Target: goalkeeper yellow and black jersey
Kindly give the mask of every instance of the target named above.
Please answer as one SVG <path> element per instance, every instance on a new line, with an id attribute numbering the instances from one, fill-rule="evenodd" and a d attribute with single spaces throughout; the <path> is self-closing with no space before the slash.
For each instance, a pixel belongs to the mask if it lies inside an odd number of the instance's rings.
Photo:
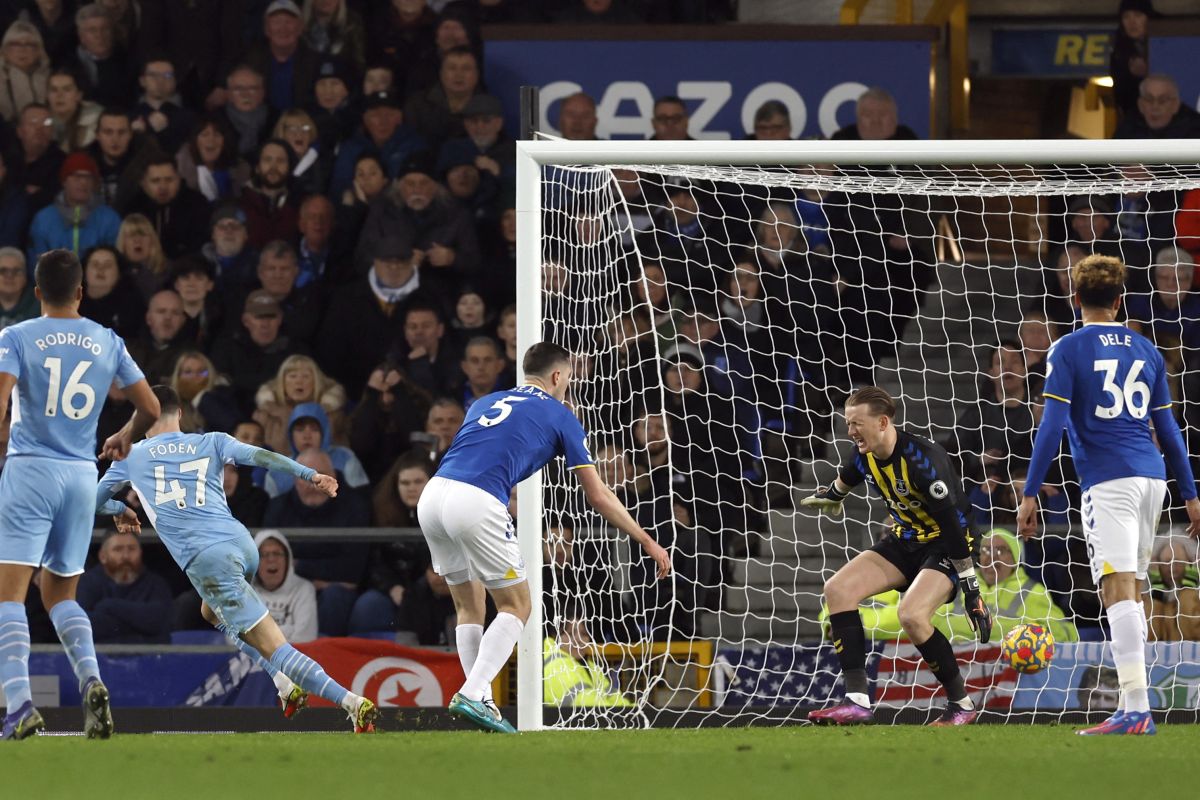
<path id="1" fill-rule="evenodd" d="M 855 486 L 866 480 L 887 504 L 893 519 L 892 533 L 898 538 L 925 543 L 947 535 L 955 538 L 959 535 L 965 536 L 970 550 L 974 549 L 968 525 L 968 507 L 962 484 L 944 448 L 927 440 L 897 429 L 897 443 L 889 458 L 879 459 L 870 453 L 862 454 L 853 446 L 838 475 L 844 485 Z M 957 521 L 959 530 L 945 532 L 946 520 Z"/>

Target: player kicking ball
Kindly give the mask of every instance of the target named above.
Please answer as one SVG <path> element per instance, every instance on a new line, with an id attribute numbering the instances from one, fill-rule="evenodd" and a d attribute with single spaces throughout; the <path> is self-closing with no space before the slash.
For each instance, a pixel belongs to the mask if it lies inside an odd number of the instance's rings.
<path id="1" fill-rule="evenodd" d="M 895 402 L 883 389 L 868 387 L 854 391 L 846 401 L 845 416 L 850 439 L 854 444 L 833 483 L 801 501 L 801 505 L 840 518 L 844 499 L 857 484 L 867 481 L 891 509 L 892 532 L 837 571 L 824 585 L 833 642 L 841 666 L 847 694 L 842 704 L 809 713 L 808 720 L 817 724 L 849 725 L 874 722 L 866 670 L 866 639 L 858 607 L 863 600 L 891 589 L 905 592 L 899 606 L 899 622 L 947 693 L 948 705 L 931 725 L 952 726 L 970 724 L 978 714 L 967 692 L 951 643 L 930 623 L 937 609 L 952 600 L 961 588 L 967 615 L 982 644 L 989 641 L 993 621 L 980 596 L 974 565 L 974 542 L 968 526 L 961 483 L 943 447 L 895 427 Z"/>
<path id="2" fill-rule="evenodd" d="M 1200 535 L 1200 501 L 1182 435 L 1173 415 L 1164 359 L 1153 343 L 1116 321 L 1124 289 L 1127 268 L 1116 258 L 1092 255 L 1079 260 L 1072 269 L 1072 283 L 1082 315 L 1082 327 L 1054 343 L 1048 354 L 1044 412 L 1036 437 L 1018 517 L 1019 532 L 1027 538 L 1037 531 L 1037 495 L 1051 461 L 1058 452 L 1064 427 L 1082 490 L 1082 514 L 1093 578 L 1100 590 L 1110 629 L 1110 646 L 1121 690 L 1117 711 L 1104 723 L 1078 732 L 1082 735 L 1154 735 L 1155 725 L 1150 711 L 1145 656 L 1147 623 L 1138 585 L 1146 578 L 1153 542 L 1167 490 L 1163 453 L 1175 477 L 1189 517 L 1188 533 Z"/>
<path id="3" fill-rule="evenodd" d="M 345 709 L 357 733 L 373 732 L 378 712 L 373 702 L 350 692 L 329 677 L 319 664 L 290 645 L 250 582 L 258 568 L 259 554 L 247 529 L 230 514 L 223 488 L 223 465 L 230 463 L 259 466 L 290 474 L 298 480 L 307 480 L 330 497 L 337 496 L 337 480 L 275 453 L 243 443 L 224 433 L 186 434 L 180 430 L 181 405 L 175 390 L 161 385 L 152 388 L 162 412 L 143 440 L 132 446 L 126 459 L 114 462 L 99 483 L 94 500 L 97 514 L 122 514 L 127 510 L 123 503 L 110 499 L 118 492 L 131 485 L 164 544 L 201 596 L 203 616 L 273 677 L 288 717 L 304 706 L 309 692 Z"/>
<path id="4" fill-rule="evenodd" d="M 530 347 L 522 360 L 526 385 L 475 400 L 436 472 L 423 491 L 418 504 L 418 518 L 431 553 L 433 568 L 449 585 L 457 615 L 456 644 L 466 680 L 449 704 L 450 712 L 485 730 L 508 733 L 516 732 L 495 707 L 490 694 L 491 683 L 510 656 L 529 615 L 532 601 L 507 504 L 512 488 L 560 454 L 577 476 L 588 501 L 608 522 L 639 543 L 656 564 L 658 579 L 671 573 L 670 556 L 634 520 L 596 472 L 581 424 L 564 402 L 571 376 L 571 356 L 563 347 L 543 342 Z M 485 588 L 495 602 L 498 614 L 485 632 Z"/>

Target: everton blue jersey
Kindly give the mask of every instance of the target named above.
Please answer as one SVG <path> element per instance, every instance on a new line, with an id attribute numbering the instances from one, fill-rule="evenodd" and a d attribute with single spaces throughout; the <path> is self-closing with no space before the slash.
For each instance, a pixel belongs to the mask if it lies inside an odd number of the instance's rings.
<path id="1" fill-rule="evenodd" d="M 101 479 L 98 489 L 98 500 L 103 502 L 127 486 L 132 486 L 160 538 L 181 567 L 185 567 L 197 553 L 210 545 L 248 534 L 247 529 L 230 513 L 223 487 L 223 468 L 225 464 L 256 464 L 259 448 L 242 443 L 225 433 L 193 434 L 166 433 L 136 443 L 126 459 L 114 463 Z M 299 478 L 310 479 L 314 471 L 276 455 L 280 466 L 289 465 Z"/>
<path id="2" fill-rule="evenodd" d="M 1048 355 L 1044 397 L 1070 404 L 1067 429 L 1072 457 L 1084 490 L 1105 481 L 1129 477 L 1166 478 L 1164 459 L 1151 437 L 1150 411 L 1171 406 L 1164 358 L 1149 340 L 1116 322 L 1086 325 L 1053 344 Z"/>
<path id="3" fill-rule="evenodd" d="M 568 468 L 575 469 L 595 465 L 586 444 L 586 434 L 574 414 L 562 403 L 536 387 L 529 385 L 484 396 L 473 403 L 437 471 L 437 476 L 466 483 L 482 489 L 507 504 L 513 487 L 557 456 L 564 456 Z"/>
<path id="4" fill-rule="evenodd" d="M 121 388 L 144 379 L 143 374 L 128 353 L 123 341 L 116 333 L 86 318 L 70 319 L 40 317 L 7 327 L 0 334 L 0 370 L 18 378 L 12 401 L 12 422 L 8 456 L 30 455 L 73 460 L 95 461 L 96 434 L 98 419 L 113 380 Z"/>

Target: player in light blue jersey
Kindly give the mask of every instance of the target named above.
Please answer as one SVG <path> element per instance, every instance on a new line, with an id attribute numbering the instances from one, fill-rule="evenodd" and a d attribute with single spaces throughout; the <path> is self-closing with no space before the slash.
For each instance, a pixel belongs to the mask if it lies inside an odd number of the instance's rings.
<path id="1" fill-rule="evenodd" d="M 373 702 L 348 691 L 330 678 L 319 664 L 290 645 L 250 582 L 258 569 L 259 555 L 248 530 L 231 515 L 223 489 L 223 466 L 232 463 L 258 466 L 282 472 L 311 483 L 327 495 L 337 496 L 337 480 L 275 453 L 243 443 L 224 433 L 186 434 L 180 431 L 181 404 L 176 391 L 164 385 L 152 388 L 162 409 L 161 415 L 147 433 L 147 438 L 133 446 L 126 459 L 114 463 L 102 478 L 93 498 L 96 513 L 119 514 L 126 507 L 112 496 L 129 486 L 134 490 L 160 538 L 202 598 L 202 615 L 274 678 L 287 716 L 302 708 L 311 692 L 346 710 L 357 733 L 373 732 L 378 712 Z"/>
<path id="2" fill-rule="evenodd" d="M 1078 732 L 1084 735 L 1123 734 L 1146 735 L 1156 732 L 1148 701 L 1145 655 L 1147 623 L 1140 597 L 1140 581 L 1146 580 L 1152 545 L 1166 493 L 1164 454 L 1185 501 L 1191 536 L 1200 533 L 1200 501 L 1182 436 L 1172 412 L 1164 358 L 1150 341 L 1115 321 L 1124 289 L 1126 267 L 1116 258 L 1092 255 L 1081 259 L 1071 270 L 1076 301 L 1082 311 L 1083 327 L 1054 343 L 1048 355 L 1044 413 L 1036 438 L 1018 517 L 1020 532 L 1027 537 L 1036 531 L 1037 496 L 1050 463 L 1058 451 L 1065 427 L 1082 490 L 1082 513 L 1093 577 L 1100 590 L 1111 632 L 1110 645 L 1122 692 L 1116 714 L 1100 725 Z"/>
<path id="3" fill-rule="evenodd" d="M 2 738 L 22 739 L 44 728 L 42 717 L 33 706 L 28 677 L 29 631 L 23 602 L 34 571 L 41 568 L 41 595 L 79 681 L 85 715 L 85 733 L 92 738 L 108 738 L 113 730 L 108 691 L 101 682 L 89 619 L 74 597 L 91 540 L 93 523 L 92 504 L 97 477 L 95 451 L 98 418 L 111 384 L 122 388 L 137 410 L 127 425 L 105 443 L 104 453 L 119 454 L 153 422 L 160 409 L 143 375 L 128 353 L 122 340 L 114 332 L 78 314 L 83 273 L 77 257 L 68 250 L 51 250 L 39 258 L 35 271 L 36 292 L 43 316 L 5 328 L 0 334 L 0 420 L 8 413 L 11 395 L 11 429 L 5 466 L 0 479 L 0 677 L 8 704 Z M 121 528 L 137 520 L 131 513 L 117 527 Z"/>
<path id="4" fill-rule="evenodd" d="M 670 556 L 636 522 L 595 471 L 582 426 L 564 402 L 571 375 L 570 353 L 555 344 L 539 343 L 528 349 L 523 362 L 526 385 L 475 400 L 434 476 L 422 492 L 417 508 L 419 521 L 431 553 L 433 569 L 448 583 L 457 613 L 456 644 L 466 680 L 448 710 L 482 728 L 500 732 L 515 732 L 491 701 L 490 684 L 507 661 L 528 618 L 531 600 L 507 502 L 513 487 L 560 455 L 583 487 L 587 500 L 607 521 L 639 543 L 656 564 L 659 579 L 671 571 Z M 485 633 L 485 586 L 499 611 Z"/>

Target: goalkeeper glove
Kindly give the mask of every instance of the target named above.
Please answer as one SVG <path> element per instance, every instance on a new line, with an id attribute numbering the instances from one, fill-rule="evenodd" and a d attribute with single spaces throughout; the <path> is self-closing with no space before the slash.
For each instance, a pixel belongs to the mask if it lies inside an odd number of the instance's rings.
<path id="1" fill-rule="evenodd" d="M 968 573 L 959 575 L 966 613 L 971 627 L 976 632 L 979 643 L 987 643 L 990 639 L 993 622 L 992 617 L 986 605 L 981 597 L 977 578 L 973 570 Z"/>
<path id="2" fill-rule="evenodd" d="M 842 517 L 843 511 L 843 502 L 847 494 L 838 491 L 835 485 L 820 488 L 811 496 L 803 499 L 800 504 L 802 507 L 814 509 L 832 518 Z"/>

